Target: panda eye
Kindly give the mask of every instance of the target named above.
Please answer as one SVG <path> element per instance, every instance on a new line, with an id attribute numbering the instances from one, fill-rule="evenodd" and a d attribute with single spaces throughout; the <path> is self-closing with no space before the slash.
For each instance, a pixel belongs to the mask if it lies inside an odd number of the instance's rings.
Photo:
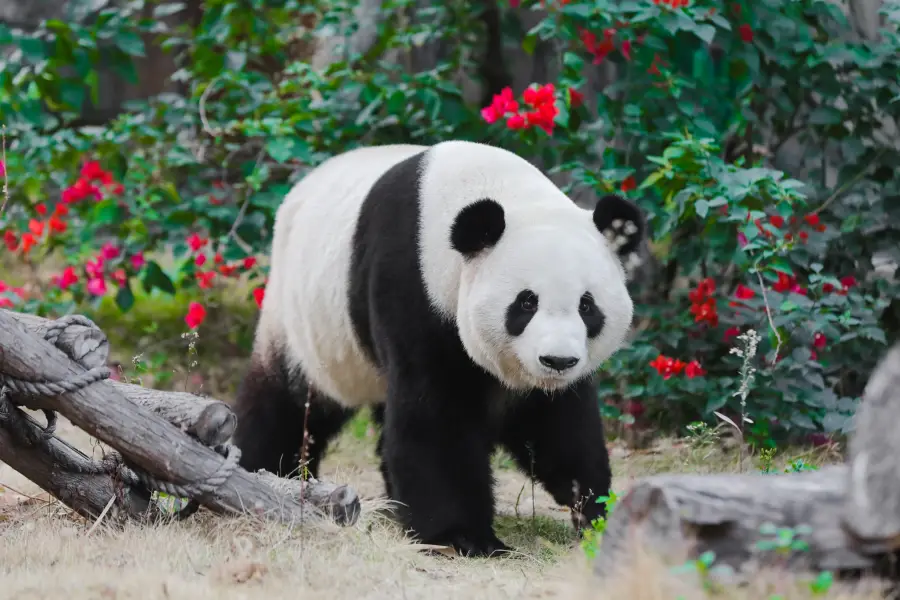
<path id="1" fill-rule="evenodd" d="M 520 294 L 519 302 L 520 306 L 524 311 L 529 312 L 533 312 L 537 310 L 538 299 L 536 295 L 531 292 L 526 291 Z"/>
<path id="2" fill-rule="evenodd" d="M 586 294 L 581 297 L 579 305 L 579 312 L 583 314 L 590 313 L 594 305 L 593 299 L 590 294 Z"/>

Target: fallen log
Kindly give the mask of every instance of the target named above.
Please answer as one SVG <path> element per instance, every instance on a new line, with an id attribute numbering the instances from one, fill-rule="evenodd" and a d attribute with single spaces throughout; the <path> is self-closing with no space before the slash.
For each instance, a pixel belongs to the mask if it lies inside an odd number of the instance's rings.
<path id="1" fill-rule="evenodd" d="M 207 445 L 214 446 L 224 443 L 232 436 L 237 423 L 236 416 L 228 405 L 221 401 L 188 393 L 162 391 L 110 380 L 111 384 L 117 386 L 121 394 L 129 400 L 147 408 L 198 439 Z M 5 314 L 21 324 L 30 332 L 40 338 L 47 339 L 50 332 L 54 333 L 48 340 L 75 362 L 87 369 L 103 367 L 108 363 L 109 346 L 106 334 L 92 321 L 80 315 L 74 315 L 56 320 L 52 320 L 33 315 L 0 309 Z"/>
<path id="2" fill-rule="evenodd" d="M 814 472 L 782 474 L 659 475 L 638 480 L 617 503 L 609 515 L 594 566 L 596 574 L 609 575 L 638 548 L 650 548 L 664 557 L 695 557 L 712 550 L 717 564 L 729 566 L 737 575 L 754 573 L 765 566 L 782 566 L 794 571 L 833 570 L 849 574 L 870 571 L 883 575 L 891 568 L 888 553 L 900 547 L 900 466 L 896 461 L 900 446 L 895 430 L 900 414 L 900 345 L 893 348 L 872 375 L 857 416 L 857 428 L 850 440 L 850 464 L 830 466 Z"/>
<path id="3" fill-rule="evenodd" d="M 250 513 L 289 523 L 319 519 L 328 514 L 342 524 L 353 524 L 359 514 L 359 500 L 354 491 L 346 486 L 310 481 L 305 483 L 302 497 L 275 491 L 262 476 L 248 473 L 237 465 L 238 450 L 230 446 L 225 457 L 195 439 L 137 401 L 130 401 L 125 395 L 134 387 L 107 380 L 108 369 L 101 367 L 86 369 L 49 341 L 32 334 L 29 325 L 5 311 L 0 311 L 0 386 L 6 387 L 14 403 L 33 409 L 59 412 L 74 424 L 119 452 L 123 460 L 129 486 L 140 484 L 180 496 L 193 498 L 214 511 L 226 513 Z M 192 425 L 195 430 L 202 429 L 201 417 L 211 416 L 201 410 Z M 164 391 L 145 397 L 169 397 Z M 175 400 L 187 402 L 187 395 L 179 395 Z M 4 444 L 3 453 L 15 452 Z M 218 432 L 215 437 L 225 429 L 213 427 Z"/>

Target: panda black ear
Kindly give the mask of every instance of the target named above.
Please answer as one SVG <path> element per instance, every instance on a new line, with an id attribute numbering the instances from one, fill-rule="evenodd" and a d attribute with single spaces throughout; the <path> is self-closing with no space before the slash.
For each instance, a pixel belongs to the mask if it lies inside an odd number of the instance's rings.
<path id="1" fill-rule="evenodd" d="M 486 198 L 468 205 L 459 212 L 451 228 L 450 239 L 452 247 L 467 258 L 471 258 L 483 250 L 494 246 L 500 239 L 505 229 L 505 217 L 503 208 L 496 201 Z"/>
<path id="2" fill-rule="evenodd" d="M 606 195 L 599 200 L 593 212 L 593 220 L 597 228 L 607 239 L 615 252 L 624 260 L 630 260 L 630 256 L 638 251 L 645 234 L 645 226 L 642 213 L 638 206 L 632 202 L 618 195 Z"/>

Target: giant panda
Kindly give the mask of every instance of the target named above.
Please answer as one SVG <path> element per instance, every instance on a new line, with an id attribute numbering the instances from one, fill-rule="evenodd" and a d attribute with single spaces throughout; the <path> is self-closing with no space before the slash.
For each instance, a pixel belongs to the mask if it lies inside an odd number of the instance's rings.
<path id="1" fill-rule="evenodd" d="M 634 308 L 626 284 L 645 230 L 638 207 L 615 194 L 601 198 L 592 212 L 577 206 L 537 168 L 514 153 L 485 144 L 449 140 L 432 146 L 392 145 L 358 148 L 328 159 L 297 182 L 276 212 L 268 283 L 257 327 L 251 361 L 234 405 L 239 421 L 232 441 L 242 450 L 241 466 L 287 474 L 297 469 L 305 421 L 309 435 L 307 468 L 315 476 L 328 443 L 359 407 L 372 406 L 382 429 L 377 448 L 388 496 L 397 503 L 400 521 L 423 543 L 450 546 L 462 555 L 483 556 L 509 549 L 493 531 L 494 504 L 490 456 L 498 444 L 509 452 L 522 470 L 536 479 L 559 504 L 570 507 L 579 528 L 605 512 L 596 499 L 610 491 L 611 472 L 592 374 L 624 343 Z"/>

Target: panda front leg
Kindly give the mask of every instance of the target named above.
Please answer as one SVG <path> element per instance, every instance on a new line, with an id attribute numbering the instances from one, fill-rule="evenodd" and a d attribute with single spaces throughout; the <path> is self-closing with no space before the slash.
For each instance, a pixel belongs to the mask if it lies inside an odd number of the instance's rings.
<path id="1" fill-rule="evenodd" d="M 606 515 L 606 505 L 596 502 L 599 497 L 609 495 L 611 484 L 611 471 L 604 431 L 595 389 L 591 380 L 584 380 L 564 391 L 550 394 L 536 389 L 524 397 L 511 402 L 505 414 L 501 442 L 524 472 L 538 481 L 557 503 L 572 509 L 573 523 L 580 532 L 595 519 Z"/>
<path id="2" fill-rule="evenodd" d="M 492 442 L 484 403 L 466 402 L 472 395 L 471 390 L 460 389 L 445 380 L 439 384 L 392 383 L 389 387 L 388 401 L 385 407 L 382 453 L 388 488 L 394 501 L 399 503 L 398 512 L 403 524 L 411 529 L 421 543 L 450 546 L 463 556 L 487 556 L 510 549 L 495 536 L 493 528 L 494 507 L 493 484 L 490 462 Z"/>

